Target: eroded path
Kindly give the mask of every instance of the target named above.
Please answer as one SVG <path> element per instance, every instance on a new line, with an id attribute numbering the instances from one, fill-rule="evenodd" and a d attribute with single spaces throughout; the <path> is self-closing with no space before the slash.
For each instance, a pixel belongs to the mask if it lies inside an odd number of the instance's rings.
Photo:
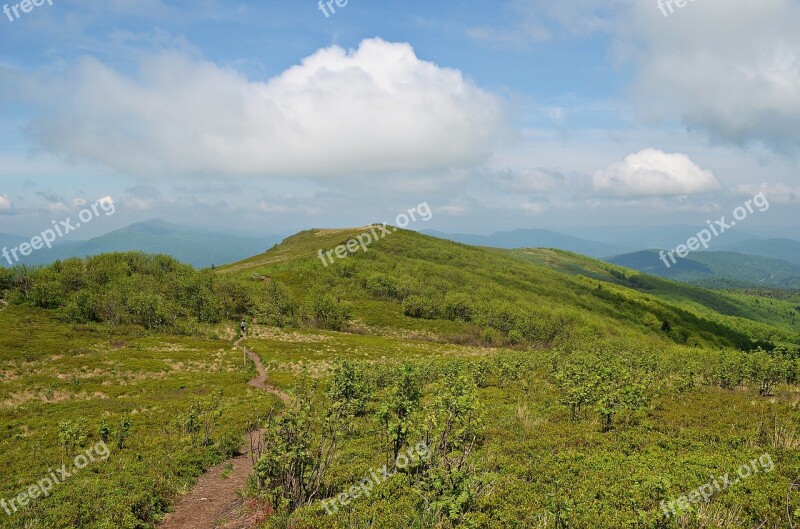
<path id="1" fill-rule="evenodd" d="M 276 396 L 285 404 L 289 404 L 291 400 L 290 396 L 271 385 L 267 384 L 267 376 L 266 371 L 260 358 L 256 353 L 248 349 L 247 352 L 248 357 L 255 363 L 258 371 L 258 376 L 249 382 L 249 385 L 268 392 Z M 241 338 L 234 344 L 238 346 L 242 340 Z"/>
<path id="2" fill-rule="evenodd" d="M 238 494 L 246 485 L 253 468 L 250 443 L 248 443 L 242 455 L 210 469 L 201 477 L 193 490 L 176 504 L 174 512 L 170 513 L 159 526 L 160 529 L 251 529 L 258 524 L 257 513 L 249 512 L 242 497 Z M 247 350 L 247 355 L 256 366 L 259 375 L 248 383 L 249 385 L 276 395 L 285 405 L 291 402 L 289 395 L 268 384 L 266 370 L 259 356 L 251 350 Z M 234 343 L 235 347 L 240 347 L 243 337 Z"/>

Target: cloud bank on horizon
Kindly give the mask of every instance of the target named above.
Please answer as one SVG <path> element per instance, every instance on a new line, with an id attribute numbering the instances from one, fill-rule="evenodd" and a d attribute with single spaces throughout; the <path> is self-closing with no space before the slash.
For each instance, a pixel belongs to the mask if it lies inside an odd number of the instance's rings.
<path id="1" fill-rule="evenodd" d="M 796 179 L 800 142 L 800 34 L 796 29 L 800 6 L 795 0 L 702 0 L 665 17 L 655 5 L 629 0 L 579 0 L 561 4 L 516 0 L 452 17 L 420 1 L 408 1 L 402 14 L 386 19 L 387 7 L 352 7 L 327 21 L 304 6 L 204 4 L 181 20 L 182 1 L 149 0 L 147 10 L 132 11 L 128 2 L 112 2 L 105 13 L 86 1 L 52 8 L 15 23 L 3 47 L 0 75 L 4 170 L 0 179 L 0 215 L 19 231 L 53 209 L 42 193 L 65 195 L 58 203 L 69 205 L 82 196 L 112 195 L 129 215 L 178 216 L 204 208 L 233 224 L 261 219 L 292 226 L 371 221 L 423 193 L 453 225 L 494 229 L 537 222 L 588 224 L 614 221 L 627 222 L 656 210 L 666 224 L 676 212 L 713 208 L 758 189 L 770 193 L 776 204 L 800 203 Z M 24 54 L 13 51 L 37 33 L 50 39 Z M 206 36 L 224 31 L 229 46 Z M 75 41 L 60 52 L 51 47 L 61 41 Z M 159 29 L 141 32 L 142 19 Z M 275 35 L 263 35 L 262 25 L 271 27 Z"/>

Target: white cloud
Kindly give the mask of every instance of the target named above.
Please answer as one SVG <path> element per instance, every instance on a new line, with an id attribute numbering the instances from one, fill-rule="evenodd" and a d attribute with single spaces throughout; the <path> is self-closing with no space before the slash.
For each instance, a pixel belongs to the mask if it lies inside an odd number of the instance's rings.
<path id="1" fill-rule="evenodd" d="M 534 202 L 526 202 L 519 205 L 518 208 L 527 214 L 535 216 L 539 216 L 545 213 L 548 209 L 548 205 L 546 204 Z"/>
<path id="2" fill-rule="evenodd" d="M 448 216 L 460 216 L 466 214 L 466 208 L 462 206 L 443 206 L 436 208 L 436 211 Z"/>
<path id="3" fill-rule="evenodd" d="M 571 182 L 561 173 L 557 171 L 544 169 L 538 169 L 523 168 L 519 169 L 510 169 L 500 172 L 495 175 L 495 184 L 502 189 L 515 192 L 538 193 L 549 193 L 564 189 L 570 186 Z"/>
<path id="4" fill-rule="evenodd" d="M 613 26 L 613 14 L 619 5 L 625 4 L 626 0 L 571 0 L 567 2 L 554 2 L 550 0 L 509 0 L 506 7 L 513 15 L 514 23 L 510 25 L 481 26 L 468 28 L 465 33 L 470 39 L 517 50 L 525 50 L 542 43 L 566 36 L 583 36 L 598 32 L 610 31 Z"/>
<path id="5" fill-rule="evenodd" d="M 142 211 L 150 210 L 155 208 L 157 204 L 155 200 L 137 198 L 133 197 L 129 197 L 123 199 L 122 203 L 126 209 Z"/>
<path id="6" fill-rule="evenodd" d="M 268 213 L 284 213 L 288 212 L 293 211 L 293 208 L 283 205 L 272 202 L 264 201 L 258 201 L 258 209 L 263 212 Z"/>
<path id="7" fill-rule="evenodd" d="M 13 204 L 9 197 L 5 195 L 0 195 L 0 214 L 10 214 L 13 210 Z"/>
<path id="8" fill-rule="evenodd" d="M 761 144 L 776 152 L 797 152 L 800 148 L 800 34 L 796 26 L 800 16 L 800 3 L 794 0 L 703 0 L 692 2 L 665 18 L 654 2 L 634 2 L 632 20 L 620 24 L 619 31 L 624 43 L 618 49 L 638 67 L 636 86 L 641 110 L 651 117 L 679 117 L 688 128 L 704 131 L 713 141 L 743 146 Z"/>
<path id="9" fill-rule="evenodd" d="M 69 76 L 37 82 L 41 115 L 28 128 L 46 148 L 75 159 L 92 161 L 131 174 L 152 176 L 205 174 L 259 176 L 337 176 L 395 171 L 427 171 L 474 164 L 486 159 L 505 123 L 499 99 L 468 80 L 458 71 L 418 59 L 411 46 L 372 39 L 363 41 L 358 49 L 347 51 L 337 46 L 320 50 L 268 82 L 255 82 L 234 71 L 175 52 L 143 58 L 138 76 L 126 76 L 93 59 L 84 59 Z"/>
<path id="10" fill-rule="evenodd" d="M 595 190 L 601 193 L 617 196 L 639 197 L 680 196 L 711 192 L 719 189 L 720 185 L 713 172 L 701 169 L 685 154 L 671 154 L 655 149 L 646 149 L 636 153 L 628 155 L 624 160 L 594 174 L 593 181 Z"/>
<path id="11" fill-rule="evenodd" d="M 762 192 L 769 201 L 781 204 L 796 204 L 800 203 L 800 186 L 793 187 L 782 183 L 763 183 L 759 185 L 753 185 L 743 184 L 735 186 L 734 190 L 738 195 L 746 197 L 752 197 Z"/>

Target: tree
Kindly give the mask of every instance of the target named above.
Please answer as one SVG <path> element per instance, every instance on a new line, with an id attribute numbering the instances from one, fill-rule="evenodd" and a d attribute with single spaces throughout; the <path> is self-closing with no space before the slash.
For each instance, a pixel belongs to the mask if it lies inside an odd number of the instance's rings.
<path id="1" fill-rule="evenodd" d="M 477 396 L 477 387 L 472 377 L 462 371 L 458 362 L 448 366 L 442 379 L 436 386 L 434 405 L 426 420 L 425 443 L 429 450 L 430 458 L 422 463 L 424 469 L 419 479 L 418 490 L 426 499 L 436 513 L 449 519 L 455 527 L 463 521 L 463 516 L 473 508 L 477 497 L 482 489 L 472 457 L 475 449 L 481 441 L 485 417 L 485 411 Z"/>
<path id="2" fill-rule="evenodd" d="M 402 449 L 406 446 L 414 428 L 414 415 L 419 409 L 422 392 L 413 364 L 403 363 L 395 374 L 395 382 L 385 399 L 378 412 L 378 416 L 383 426 L 383 434 L 387 450 L 387 464 L 395 460 Z"/>
<path id="3" fill-rule="evenodd" d="M 258 484 L 271 501 L 273 508 L 292 512 L 319 497 L 325 477 L 338 450 L 338 442 L 341 430 L 341 422 L 334 414 L 318 412 L 325 406 L 313 406 L 313 393 L 304 377 L 295 388 L 295 397 L 291 405 L 280 414 L 270 413 L 265 423 L 263 449 L 259 452 L 255 468 Z"/>
<path id="4" fill-rule="evenodd" d="M 598 365 L 597 369 L 596 390 L 595 388 L 596 402 L 595 412 L 600 416 L 602 431 L 607 432 L 612 429 L 614 416 L 623 410 L 634 411 L 641 409 L 647 402 L 645 395 L 646 384 L 636 381 L 632 372 L 628 368 L 605 365 Z"/>
<path id="5" fill-rule="evenodd" d="M 767 353 L 762 349 L 750 354 L 748 360 L 748 377 L 750 381 L 758 385 L 760 396 L 770 396 L 773 394 L 774 386 L 779 383 L 784 382 L 790 377 L 792 363 L 779 356 Z"/>
<path id="6" fill-rule="evenodd" d="M 284 286 L 273 279 L 269 283 L 267 287 L 266 300 L 263 315 L 267 323 L 280 327 L 282 327 L 291 322 L 295 317 L 297 310 L 297 306 L 288 291 Z"/>
<path id="7" fill-rule="evenodd" d="M 335 366 L 332 381 L 328 393 L 328 397 L 331 401 L 335 410 L 345 418 L 350 418 L 364 415 L 369 397 L 370 391 L 363 368 L 358 367 L 349 361 L 345 360 Z"/>
<path id="8" fill-rule="evenodd" d="M 310 323 L 320 328 L 339 331 L 349 316 L 350 308 L 349 304 L 336 297 L 332 294 L 320 289 L 314 289 L 306 300 L 304 307 L 306 318 Z"/>

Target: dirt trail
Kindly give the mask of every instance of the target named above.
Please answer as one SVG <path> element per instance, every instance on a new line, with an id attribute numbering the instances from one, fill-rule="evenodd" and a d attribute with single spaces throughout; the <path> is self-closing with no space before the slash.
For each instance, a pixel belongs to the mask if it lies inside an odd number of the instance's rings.
<path id="1" fill-rule="evenodd" d="M 289 404 L 291 401 L 291 397 L 273 386 L 267 384 L 267 376 L 266 371 L 260 358 L 256 353 L 251 350 L 247 350 L 247 355 L 256 365 L 258 372 L 258 376 L 249 382 L 249 385 L 268 392 L 276 396 L 285 404 Z M 238 344 L 241 340 L 241 339 L 235 343 Z"/>
<path id="2" fill-rule="evenodd" d="M 248 512 L 244 499 L 237 494 L 246 485 L 253 468 L 250 443 L 248 442 L 242 455 L 210 469 L 201 477 L 193 490 L 175 505 L 175 511 L 169 514 L 158 527 L 162 529 L 251 529 L 258 524 L 258 513 Z M 248 383 L 249 385 L 273 394 L 286 404 L 291 402 L 289 395 L 268 384 L 266 371 L 259 356 L 251 350 L 247 350 L 248 357 L 255 363 L 259 375 Z M 239 347 L 244 338 L 241 338 L 234 343 L 234 347 Z"/>

